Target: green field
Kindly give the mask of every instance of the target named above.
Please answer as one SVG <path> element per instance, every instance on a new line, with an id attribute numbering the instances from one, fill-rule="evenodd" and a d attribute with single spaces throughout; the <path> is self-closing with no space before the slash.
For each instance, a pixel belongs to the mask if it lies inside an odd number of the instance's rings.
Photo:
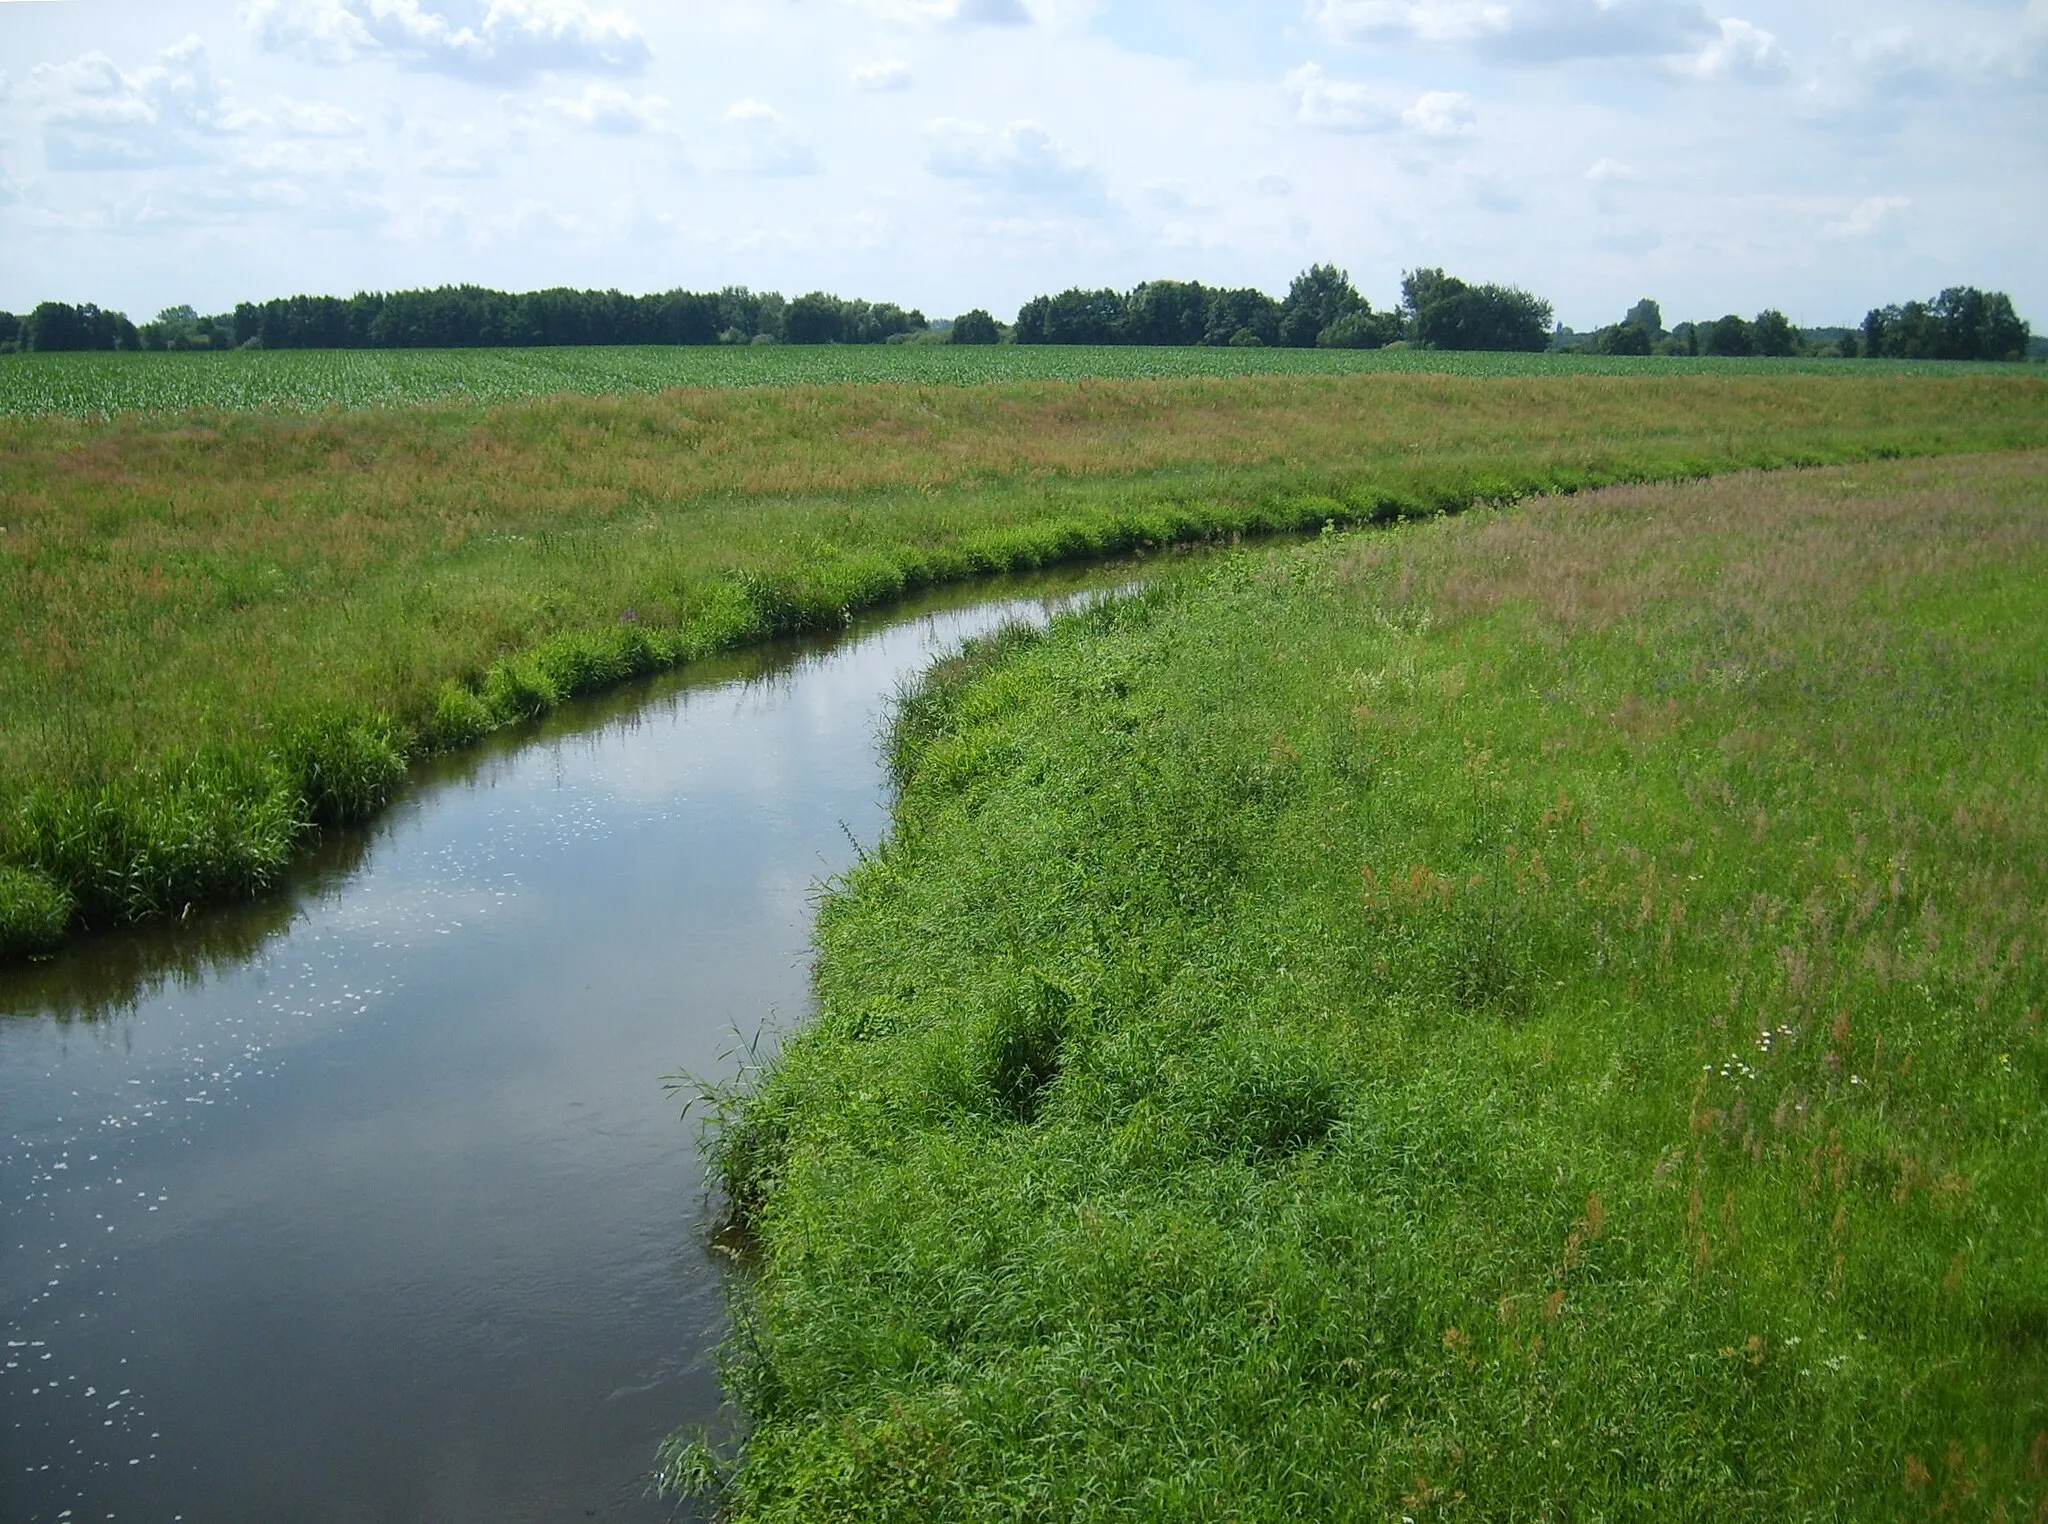
<path id="1" fill-rule="evenodd" d="M 648 347 L 107 354 L 34 354 L 0 358 L 0 415 L 100 418 L 127 412 L 394 407 L 436 401 L 491 403 L 555 394 L 648 393 L 675 387 L 805 386 L 855 384 L 974 385 L 1008 381 L 1270 375 L 1300 376 L 1384 372 L 1493 376 L 1747 374 L 1829 374 L 1845 368 L 1841 361 L 1687 359 L 1339 350 L 1028 346 L 870 346 Z M 1957 364 L 1851 363 L 1849 368 L 1950 375 Z"/>
<path id="2" fill-rule="evenodd" d="M 1522 374 L 1406 373 L 726 388 L 332 411 L 127 414 L 110 421 L 0 417 L 0 613 L 12 638 L 0 651 L 0 956 L 44 949 L 72 929 L 182 913 L 194 903 L 264 890 L 319 829 L 381 808 L 412 760 L 539 714 L 567 697 L 774 633 L 826 626 L 919 585 L 1163 543 L 1421 516 L 1530 495 L 1743 469 L 2026 446 L 2048 438 L 2048 377 L 2027 368 L 1911 372 L 1885 367 L 1556 372 Z"/>
<path id="3" fill-rule="evenodd" d="M 749 1425 L 738 1459 L 681 1442 L 668 1454 L 670 1483 L 720 1492 L 735 1520 L 2042 1519 L 2048 1501 L 2048 452 L 1619 488 L 1229 558 L 1127 600 L 970 648 L 902 703 L 889 748 L 900 789 L 891 836 L 823 904 L 816 1018 L 722 1108 L 717 1166 L 748 1262 L 726 1377 Z"/>

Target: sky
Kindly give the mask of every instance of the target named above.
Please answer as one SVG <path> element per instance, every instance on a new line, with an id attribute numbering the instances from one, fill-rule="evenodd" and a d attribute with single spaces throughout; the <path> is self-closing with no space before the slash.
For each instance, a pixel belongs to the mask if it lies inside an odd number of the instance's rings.
<path id="1" fill-rule="evenodd" d="M 1394 303 L 1403 270 L 1425 265 L 1532 289 L 1579 329 L 1616 320 L 1640 296 L 1660 300 L 1667 321 L 1779 307 L 1801 324 L 1855 323 L 1869 307 L 1967 284 L 2008 291 L 2037 328 L 2048 328 L 2048 0 L 668 0 L 0 0 L 0 308 L 23 312 L 40 300 L 96 301 L 140 319 L 179 302 L 207 312 L 277 295 L 423 286 L 823 289 L 950 316 L 977 305 L 1006 318 L 1038 292 L 1170 277 L 1283 291 L 1309 262 L 1340 264 L 1377 307 Z"/>

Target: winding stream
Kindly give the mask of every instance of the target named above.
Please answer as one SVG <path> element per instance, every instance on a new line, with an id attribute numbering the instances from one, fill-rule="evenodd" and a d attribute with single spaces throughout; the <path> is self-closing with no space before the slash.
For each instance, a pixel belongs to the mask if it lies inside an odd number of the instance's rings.
<path id="1" fill-rule="evenodd" d="M 724 1331 L 719 1272 L 702 1239 L 701 1167 L 663 1076 L 729 1071 L 739 1043 L 802 1018 L 812 894 L 886 823 L 876 732 L 892 689 L 962 637 L 1130 577 L 1128 567 L 987 586 L 862 622 L 836 641 L 783 645 L 619 692 L 418 775 L 404 800 L 368 830 L 330 842 L 281 895 L 176 929 L 88 940 L 48 963 L 0 973 L 0 1519 L 31 1521 L 658 1520 L 672 1513 L 644 1492 L 655 1443 L 671 1429 L 721 1421 L 712 1351 Z"/>

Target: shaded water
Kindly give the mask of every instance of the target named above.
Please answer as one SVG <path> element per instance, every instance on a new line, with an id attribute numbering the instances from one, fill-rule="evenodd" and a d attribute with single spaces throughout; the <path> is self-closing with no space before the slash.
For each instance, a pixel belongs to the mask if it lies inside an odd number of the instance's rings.
<path id="1" fill-rule="evenodd" d="M 890 691 L 953 642 L 1129 572 L 1024 581 L 865 623 L 835 642 L 784 646 L 615 694 L 430 772 L 372 829 L 331 843 L 282 896 L 173 930 L 88 941 L 49 963 L 0 973 L 0 1515 L 5 1520 L 654 1520 L 671 1512 L 645 1495 L 645 1478 L 661 1435 L 720 1417 L 712 1350 L 724 1332 L 719 1273 L 702 1240 L 701 1167 L 663 1076 L 730 1071 L 739 1041 L 802 1018 L 812 895 L 886 820 L 875 735 Z"/>

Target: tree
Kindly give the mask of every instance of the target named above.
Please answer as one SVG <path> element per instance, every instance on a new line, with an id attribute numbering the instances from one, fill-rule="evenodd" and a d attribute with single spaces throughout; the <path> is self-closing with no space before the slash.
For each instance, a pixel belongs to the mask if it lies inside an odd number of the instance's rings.
<path id="1" fill-rule="evenodd" d="M 1140 284 L 1124 299 L 1124 314 L 1120 325 L 1122 341 L 1134 344 L 1183 346 L 1201 344 L 1206 337 L 1208 318 L 1208 291 L 1197 282 L 1153 281 Z"/>
<path id="2" fill-rule="evenodd" d="M 1661 308 L 1655 300 L 1644 298 L 1631 307 L 1620 323 L 1601 329 L 1594 335 L 1593 352 L 1606 355 L 1649 356 L 1667 336 L 1662 325 Z"/>
<path id="3" fill-rule="evenodd" d="M 139 333 L 125 314 L 101 309 L 91 303 L 76 305 L 47 302 L 38 305 L 21 325 L 21 349 L 41 351 L 101 351 L 139 348 Z"/>
<path id="4" fill-rule="evenodd" d="M 1040 296 L 1026 303 L 1019 313 L 1016 326 L 1017 343 L 1113 345 L 1121 339 L 1125 305 L 1123 295 L 1111 289 L 1089 290 L 1073 288 L 1054 296 Z"/>
<path id="5" fill-rule="evenodd" d="M 1729 357 L 1746 357 L 1754 351 L 1750 325 L 1738 315 L 1729 314 L 1707 327 L 1703 348 L 1706 354 Z"/>
<path id="6" fill-rule="evenodd" d="M 1289 347 L 1314 347 L 1322 334 L 1340 319 L 1366 306 L 1345 271 L 1333 265 L 1314 265 L 1295 277 L 1279 311 L 1278 342 Z"/>
<path id="7" fill-rule="evenodd" d="M 2015 361 L 2026 358 L 2031 336 L 2030 324 L 2019 318 L 2009 296 L 2001 292 L 1985 293 L 1973 287 L 1951 287 L 1931 302 L 1914 301 L 1870 311 L 1863 324 L 1863 352 L 1870 358 L 1984 360 Z"/>
<path id="8" fill-rule="evenodd" d="M 1208 292 L 1206 317 L 1202 343 L 1215 346 L 1272 346 L 1279 342 L 1281 304 L 1265 293 L 1252 288 L 1212 289 Z"/>
<path id="9" fill-rule="evenodd" d="M 1550 345 L 1552 305 L 1520 289 L 1494 285 L 1472 286 L 1438 268 L 1422 268 L 1403 274 L 1403 307 L 1410 336 L 1436 349 L 1459 350 L 1541 351 Z"/>
<path id="10" fill-rule="evenodd" d="M 952 344 L 994 345 L 1000 342 L 1000 332 L 995 320 L 986 310 L 977 308 L 961 315 L 954 322 L 947 341 Z"/>
<path id="11" fill-rule="evenodd" d="M 1361 301 L 1360 307 L 1338 318 L 1317 336 L 1317 347 L 1328 349 L 1379 349 L 1401 338 L 1403 322 L 1397 313 L 1374 313 L 1368 304 Z"/>
<path id="12" fill-rule="evenodd" d="M 1625 322 L 1601 329 L 1595 336 L 1594 351 L 1602 355 L 1647 356 L 1652 354 L 1655 342 L 1650 332 L 1637 323 Z"/>
<path id="13" fill-rule="evenodd" d="M 22 320 L 11 312 L 0 311 L 0 353 L 12 353 L 18 348 L 21 332 Z"/>
<path id="14" fill-rule="evenodd" d="M 1758 356 L 1773 357 L 1789 357 L 1797 351 L 1798 337 L 1787 316 L 1777 309 L 1767 309 L 1758 315 L 1750 327 L 1752 352 Z"/>

